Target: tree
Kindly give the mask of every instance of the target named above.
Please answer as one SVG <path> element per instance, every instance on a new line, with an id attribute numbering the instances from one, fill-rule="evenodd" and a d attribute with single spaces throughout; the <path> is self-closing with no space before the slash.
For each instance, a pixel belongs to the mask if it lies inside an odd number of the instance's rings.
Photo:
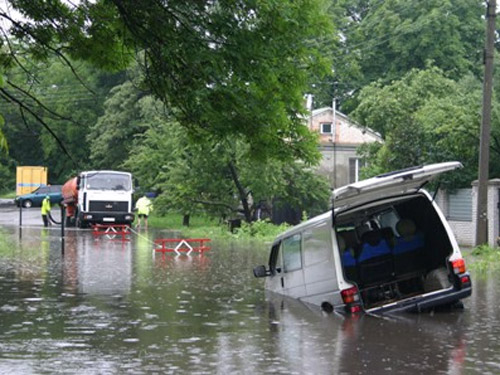
<path id="1" fill-rule="evenodd" d="M 73 71 L 54 57 L 43 63 L 36 63 L 37 69 L 30 72 L 14 66 L 6 75 L 5 84 L 0 94 L 16 105 L 2 105 L 1 110 L 5 115 L 6 122 L 5 135 L 10 145 L 10 153 L 12 158 L 22 165 L 45 165 L 49 167 L 49 180 L 53 183 L 62 183 L 77 171 L 88 168 L 90 149 L 86 137 L 91 126 L 102 112 L 102 103 L 110 88 L 122 79 L 120 74 L 106 74 L 86 64 L 78 64 Z M 31 63 L 19 58 L 20 64 Z M 57 143 L 53 140 L 57 136 Z"/>
<path id="2" fill-rule="evenodd" d="M 425 1 L 415 0 L 334 0 L 335 22 L 342 37 L 339 42 L 339 50 L 332 59 L 335 72 L 329 87 L 333 88 L 333 81 L 337 84 L 336 97 L 341 98 L 342 108 L 347 113 L 353 110 L 358 103 L 356 94 L 365 86 L 375 81 L 380 81 L 384 85 L 400 79 L 412 69 L 424 69 L 430 64 L 440 68 L 448 78 L 459 80 L 470 72 L 479 77 L 482 72 L 482 50 L 484 34 L 484 18 L 485 8 L 483 0 L 433 0 Z"/>
<path id="3" fill-rule="evenodd" d="M 470 75 L 457 82 L 445 77 L 439 68 L 430 68 L 422 71 L 413 70 L 399 80 L 382 87 L 380 83 L 375 83 L 365 88 L 360 94 L 360 104 L 354 114 L 361 123 L 379 131 L 385 136 L 385 143 L 381 145 L 373 145 L 365 148 L 363 153 L 370 165 L 366 171 L 370 175 L 415 165 L 452 160 L 460 160 L 466 167 L 463 173 L 447 176 L 444 182 L 450 187 L 468 186 L 476 176 L 480 114 L 481 85 L 477 79 Z M 494 118 L 494 128 L 500 129 L 500 119 L 497 114 Z M 494 146 L 495 158 L 500 159 L 500 148 Z"/>
<path id="4" fill-rule="evenodd" d="M 141 100 L 138 104 L 144 108 L 145 104 L 152 110 L 140 112 L 145 114 L 141 121 L 146 124 L 147 130 L 136 138 L 129 157 L 124 166 L 132 171 L 140 182 L 142 190 L 155 190 L 160 193 L 155 204 L 159 212 L 175 210 L 187 215 L 197 212 L 204 212 L 216 217 L 228 218 L 241 216 L 247 221 L 252 221 L 254 217 L 254 210 L 259 203 L 271 204 L 274 197 L 282 198 L 298 209 L 307 211 L 312 214 L 324 211 L 327 207 L 330 192 L 327 182 L 307 169 L 302 163 L 283 162 L 277 159 L 256 160 L 251 154 L 251 147 L 242 140 L 237 138 L 216 139 L 204 133 L 201 141 L 193 142 L 188 132 L 175 121 L 172 116 L 165 115 L 159 102 L 154 103 Z"/>
<path id="5" fill-rule="evenodd" d="M 193 135 L 202 130 L 216 137 L 231 135 L 245 138 L 255 157 L 265 158 L 270 155 L 289 160 L 297 157 L 309 162 L 317 160 L 315 141 L 304 125 L 302 118 L 304 111 L 302 99 L 309 77 L 324 75 L 329 69 L 324 54 L 312 40 L 330 32 L 331 26 L 325 12 L 326 6 L 324 0 L 281 0 L 270 2 L 220 0 L 215 2 L 188 2 L 176 0 L 166 2 L 121 0 L 80 1 L 77 5 L 59 0 L 41 3 L 22 0 L 9 0 L 10 5 L 21 12 L 25 19 L 15 20 L 6 12 L 0 12 L 0 16 L 12 22 L 10 31 L 37 58 L 45 59 L 50 54 L 55 54 L 68 63 L 63 52 L 75 59 L 83 59 L 104 68 L 121 68 L 136 56 L 140 59 L 148 86 L 169 107 L 177 107 L 176 120 Z"/>
<path id="6" fill-rule="evenodd" d="M 144 126 L 141 122 L 144 118 L 142 111 L 145 110 L 139 100 L 141 93 L 134 86 L 132 82 L 127 81 L 122 84 L 114 87 L 110 92 L 108 99 L 104 102 L 104 112 L 90 128 L 87 138 L 90 145 L 90 156 L 93 168 L 110 169 L 115 168 L 123 163 L 127 158 L 132 145 L 132 139 L 143 131 Z M 149 119 L 151 122 L 155 119 Z"/>

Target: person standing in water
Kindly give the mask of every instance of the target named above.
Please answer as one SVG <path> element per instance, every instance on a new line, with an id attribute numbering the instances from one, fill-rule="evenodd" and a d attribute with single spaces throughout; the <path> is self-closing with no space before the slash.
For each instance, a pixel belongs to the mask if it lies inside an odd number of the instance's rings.
<path id="1" fill-rule="evenodd" d="M 50 217 L 51 206 L 50 201 L 50 197 L 47 195 L 42 202 L 41 210 L 42 220 L 43 218 L 44 227 L 48 227 L 50 224 L 49 215 Z"/>
<path id="2" fill-rule="evenodd" d="M 153 209 L 153 206 L 151 200 L 145 195 L 143 195 L 136 203 L 136 207 L 138 218 L 138 222 L 136 228 L 140 228 L 141 226 L 141 219 L 145 220 L 144 221 L 144 226 L 146 230 L 148 227 L 148 217 L 150 213 Z"/>

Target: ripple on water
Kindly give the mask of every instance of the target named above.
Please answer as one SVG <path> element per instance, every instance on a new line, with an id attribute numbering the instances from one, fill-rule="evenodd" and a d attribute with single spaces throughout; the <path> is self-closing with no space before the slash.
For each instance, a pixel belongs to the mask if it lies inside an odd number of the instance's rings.
<path id="1" fill-rule="evenodd" d="M 18 306 L 10 305 L 7 304 L 0 307 L 0 311 L 5 312 L 15 312 L 19 311 L 19 307 Z"/>
<path id="2" fill-rule="evenodd" d="M 124 341 L 122 342 L 129 343 L 136 343 L 140 341 L 139 338 L 126 338 L 122 340 Z"/>
<path id="3" fill-rule="evenodd" d="M 179 338 L 178 343 L 192 343 L 197 342 L 202 340 L 202 338 L 198 337 L 190 337 L 188 338 L 180 339 Z"/>

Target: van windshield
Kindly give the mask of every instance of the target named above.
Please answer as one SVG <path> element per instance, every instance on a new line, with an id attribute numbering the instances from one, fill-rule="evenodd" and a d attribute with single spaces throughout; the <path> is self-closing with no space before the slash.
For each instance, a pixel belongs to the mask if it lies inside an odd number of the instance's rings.
<path id="1" fill-rule="evenodd" d="M 127 191 L 131 190 L 131 179 L 129 175 L 118 174 L 114 173 L 98 173 L 100 174 L 88 175 L 86 177 L 86 189 L 91 190 L 120 190 Z"/>

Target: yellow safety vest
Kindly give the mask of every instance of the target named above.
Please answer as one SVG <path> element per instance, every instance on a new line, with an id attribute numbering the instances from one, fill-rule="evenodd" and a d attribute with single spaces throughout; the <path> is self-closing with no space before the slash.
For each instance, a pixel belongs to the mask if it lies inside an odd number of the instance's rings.
<path id="1" fill-rule="evenodd" d="M 152 210 L 152 202 L 146 197 L 141 197 L 136 203 L 137 214 L 149 215 Z"/>
<path id="2" fill-rule="evenodd" d="M 45 198 L 42 202 L 41 210 L 41 214 L 43 215 L 47 215 L 51 210 L 51 208 L 50 199 Z"/>

